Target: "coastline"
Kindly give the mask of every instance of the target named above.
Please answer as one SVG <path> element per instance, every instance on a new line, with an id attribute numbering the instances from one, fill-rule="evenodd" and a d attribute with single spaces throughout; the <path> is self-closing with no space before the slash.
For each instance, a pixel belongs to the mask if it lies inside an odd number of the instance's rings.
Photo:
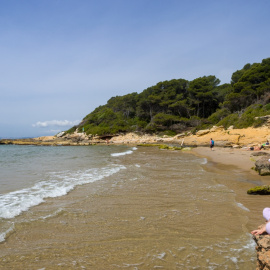
<path id="1" fill-rule="evenodd" d="M 207 158 L 209 160 L 214 163 L 219 164 L 228 165 L 237 167 L 242 170 L 252 174 L 258 174 L 256 171 L 252 169 L 254 166 L 255 161 L 262 157 L 258 156 L 253 156 L 254 151 L 245 150 L 241 149 L 230 148 L 218 147 L 214 147 L 214 150 L 212 151 L 207 147 L 197 147 L 192 149 L 192 152 L 196 155 Z"/>
<path id="2" fill-rule="evenodd" d="M 270 142 L 270 131 L 269 126 L 265 126 L 258 128 L 232 129 L 225 129 L 221 126 L 215 126 L 210 129 L 200 130 L 193 134 L 189 132 L 185 132 L 171 137 L 166 135 L 162 136 L 154 134 L 140 134 L 133 132 L 122 134 L 105 135 L 101 136 L 75 132 L 71 134 L 64 133 L 59 135 L 51 136 L 47 136 L 25 139 L 1 139 L 0 144 L 32 145 L 74 146 L 102 144 L 115 144 L 119 145 L 134 144 L 177 144 L 184 147 L 192 147 L 209 146 L 209 142 L 212 137 L 215 142 L 215 146 L 222 147 L 228 147 L 248 149 L 252 146 L 255 150 L 268 140 Z"/>
<path id="3" fill-rule="evenodd" d="M 269 145 L 260 150 L 260 146 L 270 139 L 270 130 L 268 125 L 258 128 L 232 129 L 234 128 L 225 129 L 221 126 L 215 126 L 210 129 L 200 130 L 193 134 L 189 132 L 178 134 L 173 137 L 165 136 L 160 136 L 153 134 L 142 134 L 132 133 L 99 136 L 88 135 L 84 133 L 78 133 L 77 131 L 72 134 L 63 134 L 52 136 L 46 136 L 29 139 L 4 139 L 0 140 L 0 144 L 28 145 L 53 146 L 82 146 L 105 145 L 162 145 L 175 146 L 188 149 L 191 147 L 192 153 L 200 156 L 205 157 L 215 164 L 232 165 L 237 167 L 252 174 L 259 174 L 251 169 L 255 167 L 255 162 L 261 158 L 260 154 L 255 157 L 254 152 L 265 152 L 270 154 L 270 149 Z M 210 150 L 209 143 L 212 138 L 215 142 L 215 146 L 213 151 Z M 267 174 L 270 174 L 270 168 L 267 168 Z M 252 147 L 254 151 L 248 150 Z M 265 168 L 269 165 L 265 163 Z"/>

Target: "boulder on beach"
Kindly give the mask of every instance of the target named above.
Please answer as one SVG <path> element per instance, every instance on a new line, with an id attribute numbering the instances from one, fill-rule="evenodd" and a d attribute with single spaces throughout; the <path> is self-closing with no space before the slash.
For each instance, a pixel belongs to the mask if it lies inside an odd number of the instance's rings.
<path id="1" fill-rule="evenodd" d="M 196 132 L 197 137 L 198 136 L 202 136 L 207 134 L 211 131 L 208 129 L 204 130 L 200 130 Z"/>
<path id="2" fill-rule="evenodd" d="M 261 176 L 268 175 L 270 175 L 270 160 L 269 156 L 265 156 L 255 162 L 255 170 L 258 171 Z"/>

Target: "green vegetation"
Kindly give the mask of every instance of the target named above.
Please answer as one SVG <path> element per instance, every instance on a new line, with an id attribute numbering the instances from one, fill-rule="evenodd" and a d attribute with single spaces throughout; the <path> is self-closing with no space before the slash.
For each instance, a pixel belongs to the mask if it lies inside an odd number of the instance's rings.
<path id="1" fill-rule="evenodd" d="M 270 193 L 270 186 L 257 186 L 253 188 L 252 188 L 247 191 L 247 194 L 251 194 L 258 195 L 256 194 L 263 195 L 269 195 Z"/>
<path id="2" fill-rule="evenodd" d="M 248 107 L 244 110 L 233 113 L 228 115 L 218 122 L 217 125 L 222 125 L 226 128 L 230 126 L 230 125 L 234 125 L 235 128 L 246 128 L 251 126 L 258 127 L 265 123 L 263 119 L 255 119 L 255 117 L 258 117 L 270 114 L 270 108 L 269 104 L 263 106 L 262 104 L 253 104 Z"/>
<path id="3" fill-rule="evenodd" d="M 174 150 L 172 151 L 177 150 L 182 150 L 182 147 L 176 147 L 165 145 L 161 145 L 160 144 L 159 149 L 166 150 Z"/>
<path id="4" fill-rule="evenodd" d="M 220 80 L 213 75 L 197 78 L 191 81 L 183 79 L 176 79 L 160 82 L 146 89 L 139 94 L 133 93 L 122 96 L 118 96 L 110 98 L 106 105 L 97 107 L 94 111 L 87 115 L 79 125 L 69 130 L 69 133 L 73 132 L 77 127 L 79 131 L 83 130 L 88 134 L 96 134 L 101 135 L 131 132 L 156 133 L 171 136 L 184 131 L 194 131 L 210 127 L 214 125 L 222 125 L 226 128 L 232 125 L 236 128 L 245 128 L 251 126 L 259 127 L 263 124 L 265 120 L 254 118 L 270 114 L 270 58 L 266 58 L 261 63 L 247 64 L 240 70 L 238 70 L 232 74 L 231 83 L 220 85 Z"/>
<path id="5" fill-rule="evenodd" d="M 136 146 L 149 147 L 159 147 L 162 145 L 160 144 L 139 144 Z"/>
<path id="6" fill-rule="evenodd" d="M 139 144 L 136 146 L 151 147 L 159 147 L 159 149 L 164 150 L 181 150 L 184 148 L 180 147 L 177 147 L 171 146 L 164 144 Z"/>

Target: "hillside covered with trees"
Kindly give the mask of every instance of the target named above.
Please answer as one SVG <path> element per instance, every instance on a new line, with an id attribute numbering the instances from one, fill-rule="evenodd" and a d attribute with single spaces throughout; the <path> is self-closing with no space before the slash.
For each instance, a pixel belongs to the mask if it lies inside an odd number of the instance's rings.
<path id="1" fill-rule="evenodd" d="M 122 96 L 118 96 L 110 98 L 106 105 L 97 107 L 94 111 L 87 115 L 79 125 L 72 128 L 67 132 L 73 132 L 76 128 L 89 134 L 107 135 L 112 134 L 130 132 L 157 133 L 171 135 L 189 130 L 193 131 L 206 128 L 215 125 L 222 125 L 226 128 L 232 125 L 237 128 L 243 128 L 251 126 L 257 127 L 263 125 L 263 120 L 259 119 L 255 120 L 255 117 L 270 114 L 270 58 L 266 58 L 261 63 L 247 64 L 240 70 L 235 71 L 232 75 L 230 84 L 220 84 L 220 80 L 213 75 L 209 76 L 200 77 L 190 81 L 183 79 L 176 79 L 160 82 L 144 90 L 139 94 L 135 92 Z"/>

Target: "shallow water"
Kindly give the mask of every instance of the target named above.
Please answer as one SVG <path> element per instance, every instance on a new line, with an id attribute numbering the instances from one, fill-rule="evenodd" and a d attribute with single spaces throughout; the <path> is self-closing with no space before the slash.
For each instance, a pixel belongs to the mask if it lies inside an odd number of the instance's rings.
<path id="1" fill-rule="evenodd" d="M 249 231 L 263 222 L 261 215 L 262 208 L 270 204 L 268 197 L 248 196 L 245 191 L 261 181 L 260 177 L 249 175 L 234 167 L 218 166 L 192 154 L 144 147 L 112 146 L 66 147 L 0 146 L 1 182 L 0 208 L 1 220 L 0 268 L 5 269 L 255 269 L 256 261 L 255 245 Z"/>

